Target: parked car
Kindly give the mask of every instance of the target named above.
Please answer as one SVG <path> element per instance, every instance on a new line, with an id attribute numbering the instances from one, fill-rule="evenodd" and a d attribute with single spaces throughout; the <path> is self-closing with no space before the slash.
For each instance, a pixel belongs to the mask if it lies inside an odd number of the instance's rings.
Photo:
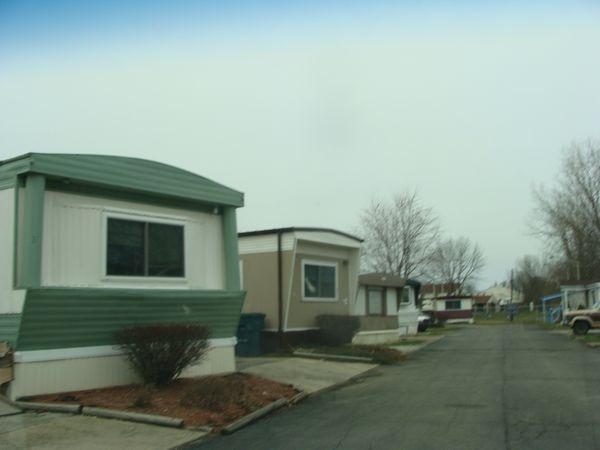
<path id="1" fill-rule="evenodd" d="M 424 314 L 423 315 L 422 311 L 418 317 L 418 331 L 421 332 L 425 331 L 429 326 L 431 322 L 431 316 Z"/>
<path id="2" fill-rule="evenodd" d="M 566 313 L 564 315 L 562 324 L 571 328 L 576 335 L 584 335 L 592 328 L 600 328 L 600 302 L 596 302 L 590 309 L 583 309 L 573 310 Z"/>

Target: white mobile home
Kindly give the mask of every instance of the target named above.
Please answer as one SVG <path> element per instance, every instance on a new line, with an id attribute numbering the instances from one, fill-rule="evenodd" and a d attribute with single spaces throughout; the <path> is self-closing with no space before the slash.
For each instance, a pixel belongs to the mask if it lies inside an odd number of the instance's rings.
<path id="1" fill-rule="evenodd" d="M 111 156 L 31 153 L 0 163 L 0 247 L 4 249 L 0 254 L 0 341 L 9 342 L 14 360 L 12 375 L 5 388 L 11 397 L 128 383 L 135 380 L 122 355 L 114 346 L 114 334 L 120 327 L 136 324 L 189 322 L 207 326 L 211 331 L 211 346 L 207 359 L 187 374 L 226 372 L 235 370 L 233 353 L 236 330 L 244 295 L 239 286 L 236 215 L 236 208 L 243 205 L 243 194 L 197 175 L 174 167 L 146 160 Z"/>

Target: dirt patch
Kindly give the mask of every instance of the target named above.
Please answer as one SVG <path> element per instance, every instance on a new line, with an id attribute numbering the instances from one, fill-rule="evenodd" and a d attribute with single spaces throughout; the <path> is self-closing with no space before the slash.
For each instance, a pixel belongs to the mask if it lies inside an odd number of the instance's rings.
<path id="1" fill-rule="evenodd" d="M 132 385 L 27 397 L 26 401 L 50 403 L 68 403 L 149 414 L 154 414 L 183 419 L 185 428 L 195 428 L 210 425 L 215 431 L 255 410 L 267 405 L 280 398 L 292 399 L 298 392 L 293 387 L 247 374 L 236 373 L 228 375 L 178 379 L 163 387 Z"/>

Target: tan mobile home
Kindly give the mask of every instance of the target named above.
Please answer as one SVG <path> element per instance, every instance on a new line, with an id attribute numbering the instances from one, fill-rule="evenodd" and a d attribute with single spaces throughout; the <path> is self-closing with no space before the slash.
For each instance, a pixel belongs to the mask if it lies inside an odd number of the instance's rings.
<path id="1" fill-rule="evenodd" d="M 243 313 L 265 313 L 265 334 L 267 347 L 274 343 L 281 345 L 305 338 L 316 330 L 315 317 L 321 314 L 352 314 L 356 297 L 361 239 L 352 235 L 331 229 L 290 227 L 239 233 L 240 270 L 242 287 L 247 293 Z"/>

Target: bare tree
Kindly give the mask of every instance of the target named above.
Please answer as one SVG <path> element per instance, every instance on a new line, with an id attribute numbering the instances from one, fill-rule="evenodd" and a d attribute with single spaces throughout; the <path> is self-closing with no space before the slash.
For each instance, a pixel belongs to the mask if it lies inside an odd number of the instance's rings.
<path id="1" fill-rule="evenodd" d="M 534 213 L 534 220 L 531 226 L 533 232 L 543 239 L 558 258 L 562 259 L 567 269 L 568 278 L 585 279 L 600 276 L 600 142 L 586 141 L 581 143 L 574 143 L 564 151 L 562 168 L 557 180 L 557 186 L 550 189 L 542 187 L 534 190 L 534 199 L 536 206 Z"/>
<path id="2" fill-rule="evenodd" d="M 530 255 L 526 255 L 517 261 L 513 276 L 514 286 L 518 291 L 522 292 L 524 301 L 528 303 L 531 302 L 538 303 L 542 296 L 556 292 L 560 285 L 555 281 L 554 273 L 557 266 L 549 261 L 544 261 L 538 257 Z"/>
<path id="3" fill-rule="evenodd" d="M 467 237 L 460 237 L 456 239 L 447 239 L 438 243 L 431 257 L 430 268 L 430 272 L 433 278 L 447 286 L 451 289 L 450 295 L 455 294 L 462 294 L 467 283 L 473 280 L 479 271 L 483 268 L 485 263 L 483 254 L 478 245 L 473 243 Z"/>
<path id="4" fill-rule="evenodd" d="M 439 230 L 438 218 L 434 214 L 431 208 L 424 207 L 418 200 L 416 192 L 405 192 L 394 196 L 389 203 L 381 201 L 372 201 L 371 205 L 363 210 L 360 219 L 359 232 L 365 239 L 363 250 L 363 266 L 369 270 L 397 274 L 407 278 L 419 275 L 423 272 L 437 238 Z"/>

